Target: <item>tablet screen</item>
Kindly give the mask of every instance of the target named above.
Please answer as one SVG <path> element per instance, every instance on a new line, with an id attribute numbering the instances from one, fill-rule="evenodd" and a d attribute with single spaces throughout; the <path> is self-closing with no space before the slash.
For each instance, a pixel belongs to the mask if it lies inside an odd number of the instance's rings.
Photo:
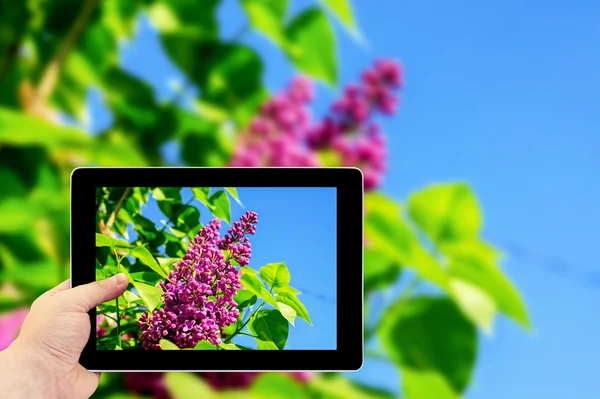
<path id="1" fill-rule="evenodd" d="M 225 350 L 337 350 L 336 219 L 336 187 L 96 187 L 96 281 L 121 272 L 128 276 L 130 283 L 125 293 L 117 299 L 102 304 L 96 308 L 96 350 L 146 351 L 172 349 Z"/>

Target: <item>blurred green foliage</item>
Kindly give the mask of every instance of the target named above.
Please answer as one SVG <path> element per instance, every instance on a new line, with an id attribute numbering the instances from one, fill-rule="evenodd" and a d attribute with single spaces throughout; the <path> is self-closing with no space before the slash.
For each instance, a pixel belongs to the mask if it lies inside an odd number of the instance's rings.
<path id="1" fill-rule="evenodd" d="M 69 277 L 69 176 L 74 167 L 85 165 L 112 166 L 165 166 L 160 148 L 172 141 L 180 143 L 180 158 L 186 165 L 219 166 L 227 164 L 235 143 L 235 138 L 269 94 L 263 83 L 264 63 L 255 49 L 239 41 L 240 37 L 223 38 L 216 13 L 221 5 L 220 0 L 89 0 L 15 1 L 1 0 L 0 5 L 0 241 L 0 311 L 7 311 L 32 302 L 38 295 Z M 378 192 L 368 194 L 365 205 L 365 267 L 366 345 L 376 344 L 402 375 L 404 398 L 460 398 L 471 382 L 477 354 L 478 330 L 489 332 L 498 313 L 506 315 L 527 329 L 531 324 L 522 298 L 498 265 L 502 255 L 481 237 L 482 214 L 477 199 L 467 184 L 436 184 L 413 193 L 404 209 L 397 202 Z M 247 28 L 258 31 L 285 54 L 299 72 L 335 86 L 340 72 L 331 18 L 339 20 L 355 38 L 361 37 L 349 0 L 323 0 L 293 14 L 288 0 L 239 0 L 239 5 L 247 16 Z M 279 397 L 352 398 L 393 396 L 374 387 L 361 386 L 340 375 L 321 375 L 304 386 L 284 376 L 263 375 L 245 392 L 214 393 L 196 376 L 170 373 L 165 380 L 174 397 Z M 131 39 L 142 16 L 148 18 L 159 34 L 164 52 L 198 91 L 192 107 L 182 107 L 177 98 L 161 102 L 150 84 L 126 70 L 119 63 L 119 42 Z M 143 239 L 164 244 L 169 258 L 183 255 L 176 232 L 161 234 L 139 215 L 127 214 L 128 202 L 114 228 L 123 229 L 131 221 Z M 92 137 L 82 127 L 86 121 L 85 98 L 91 87 L 99 91 L 112 116 L 111 125 Z M 402 279 L 411 279 L 403 293 L 379 317 L 371 308 L 371 298 Z M 166 194 L 161 210 L 175 217 L 182 232 L 192 227 L 197 215 L 186 206 L 171 207 Z M 102 385 L 99 396 L 130 398 L 118 382 Z M 418 293 L 422 285 L 435 293 L 425 297 Z M 223 198 L 204 198 L 213 207 Z M 139 201 L 143 193 L 132 193 L 132 203 Z"/>

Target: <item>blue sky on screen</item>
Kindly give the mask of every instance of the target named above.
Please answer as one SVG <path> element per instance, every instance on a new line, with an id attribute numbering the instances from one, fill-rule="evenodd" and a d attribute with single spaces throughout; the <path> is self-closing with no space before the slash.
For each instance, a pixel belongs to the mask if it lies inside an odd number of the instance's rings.
<path id="1" fill-rule="evenodd" d="M 258 221 L 256 236 L 249 236 L 252 247 L 252 256 L 249 266 L 256 270 L 269 263 L 286 262 L 291 275 L 291 285 L 303 293 L 298 297 L 307 307 L 313 326 L 298 318 L 295 327 L 291 327 L 286 349 L 335 349 L 337 332 L 336 279 L 336 188 L 243 188 L 237 189 L 242 206 L 231 200 L 232 223 L 248 211 L 258 212 Z M 163 226 L 161 221 L 165 218 L 151 195 L 150 201 L 142 207 L 141 214 L 156 223 L 159 228 Z M 189 204 L 199 208 L 201 215 L 201 221 L 204 225 L 214 218 L 205 205 L 196 200 Z M 187 203 L 194 196 L 189 188 L 181 189 L 182 203 Z M 235 342 L 245 345 L 251 346 L 252 338 L 242 337 Z M 230 226 L 223 222 L 221 232 L 222 237 Z M 219 189 L 213 187 L 211 194 Z"/>
<path id="2" fill-rule="evenodd" d="M 381 121 L 389 140 L 390 160 L 383 191 L 402 202 L 413 191 L 431 183 L 461 180 L 469 182 L 478 194 L 484 211 L 484 236 L 507 252 L 504 268 L 523 293 L 531 314 L 535 331 L 528 335 L 511 322 L 501 318 L 495 325 L 493 337 L 482 337 L 476 375 L 466 399 L 593 397 L 600 393 L 600 379 L 597 374 L 600 300 L 600 265 L 596 254 L 600 238 L 599 175 L 600 123 L 600 29 L 597 22 L 600 4 L 593 0 L 558 1 L 552 0 L 458 1 L 416 1 L 380 0 L 373 2 L 354 0 L 355 11 L 367 45 L 359 45 L 336 24 L 341 69 L 340 83 L 350 83 L 378 56 L 400 59 L 405 67 L 405 84 L 399 116 Z M 152 82 L 161 98 L 172 98 L 171 82 L 182 78 L 173 65 L 164 58 L 159 42 L 147 24 L 141 24 L 138 37 L 124 48 L 121 63 L 130 71 Z M 295 74 L 282 53 L 260 35 L 250 32 L 242 39 L 258 50 L 265 60 L 267 86 L 279 91 Z M 354 377 L 398 392 L 399 378 L 395 368 L 378 361 L 369 361 Z M 231 38 L 246 23 L 236 0 L 224 0 L 220 12 L 222 37 Z M 318 116 L 339 92 L 319 85 L 314 112 Z M 90 97 L 94 131 L 109 123 L 97 96 Z M 291 2 L 296 10 L 316 1 L 302 0 Z M 173 145 L 164 150 L 169 159 L 176 159 Z M 383 302 L 395 295 L 393 291 L 376 300 Z"/>

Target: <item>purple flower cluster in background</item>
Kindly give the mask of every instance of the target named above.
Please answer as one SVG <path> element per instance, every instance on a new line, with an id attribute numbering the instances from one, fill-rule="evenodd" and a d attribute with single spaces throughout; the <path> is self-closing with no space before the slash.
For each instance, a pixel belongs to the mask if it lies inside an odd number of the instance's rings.
<path id="1" fill-rule="evenodd" d="M 125 385 L 129 392 L 139 395 L 148 395 L 156 399 L 171 399 L 172 395 L 168 391 L 164 379 L 164 373 L 138 372 L 132 372 L 130 373 L 125 373 Z M 205 372 L 196 374 L 203 379 L 214 389 L 219 391 L 224 390 L 241 389 L 249 387 L 262 373 L 258 372 L 238 372 L 234 373 L 224 372 Z M 307 383 L 314 377 L 314 373 L 308 372 L 290 372 L 285 374 L 287 374 L 300 383 Z"/>
<path id="2" fill-rule="evenodd" d="M 258 217 L 255 212 L 246 212 L 239 222 L 235 223 L 221 240 L 219 232 L 221 225 L 219 220 L 215 219 L 201 229 L 191 242 L 183 259 L 176 264 L 167 281 L 160 284 L 163 291 L 163 308 L 152 311 L 152 316 L 144 312 L 139 321 L 143 349 L 160 349 L 160 339 L 167 339 L 181 348 L 193 348 L 201 339 L 216 345 L 220 343 L 220 330 L 236 322 L 239 314 L 234 297 L 240 287 L 240 273 L 233 261 L 242 266 L 248 265 L 251 255 L 251 246 L 246 236 L 255 234 Z"/>
<path id="3" fill-rule="evenodd" d="M 14 340 L 17 336 L 29 310 L 26 308 L 19 308 L 8 313 L 0 314 L 0 351 L 6 349 Z"/>
<path id="4" fill-rule="evenodd" d="M 313 88 L 311 83 L 307 78 L 299 77 L 294 80 L 286 91 L 277 95 L 262 106 L 257 116 L 252 120 L 248 129 L 241 134 L 236 151 L 230 165 L 235 166 L 316 166 L 317 161 L 313 154 L 301 145 L 302 138 L 310 128 L 310 115 L 307 106 L 313 97 Z"/>
<path id="5" fill-rule="evenodd" d="M 311 122 L 307 106 L 313 98 L 313 88 L 311 82 L 304 78 L 296 78 L 285 92 L 279 94 L 263 105 L 260 112 L 251 122 L 249 128 L 240 135 L 237 149 L 231 162 L 230 166 L 317 166 L 323 164 L 320 160 L 320 155 L 329 155 L 327 164 L 333 160 L 341 166 L 356 166 L 362 170 L 365 178 L 365 189 L 370 190 L 380 186 L 386 167 L 386 143 L 378 124 L 373 121 L 376 114 L 392 115 L 396 110 L 398 103 L 398 96 L 394 92 L 402 86 L 401 68 L 396 62 L 381 59 L 370 69 L 363 73 L 360 83 L 346 88 L 342 97 L 333 104 L 329 112 L 322 121 L 315 124 Z"/>

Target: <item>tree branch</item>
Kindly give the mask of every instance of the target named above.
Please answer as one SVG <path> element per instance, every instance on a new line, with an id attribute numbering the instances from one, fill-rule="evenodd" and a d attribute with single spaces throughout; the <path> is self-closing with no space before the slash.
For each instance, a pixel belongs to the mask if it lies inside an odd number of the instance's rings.
<path id="1" fill-rule="evenodd" d="M 80 38 L 94 10 L 100 2 L 100 0 L 86 0 L 80 12 L 71 28 L 47 65 L 33 94 L 31 103 L 28 106 L 28 111 L 35 113 L 42 110 L 45 104 L 55 87 L 67 57 Z"/>
<path id="2" fill-rule="evenodd" d="M 116 217 L 123 204 L 123 203 L 126 199 L 131 191 L 131 187 L 127 187 L 118 202 L 115 208 L 109 217 L 103 230 L 103 234 L 108 235 L 116 219 Z"/>

